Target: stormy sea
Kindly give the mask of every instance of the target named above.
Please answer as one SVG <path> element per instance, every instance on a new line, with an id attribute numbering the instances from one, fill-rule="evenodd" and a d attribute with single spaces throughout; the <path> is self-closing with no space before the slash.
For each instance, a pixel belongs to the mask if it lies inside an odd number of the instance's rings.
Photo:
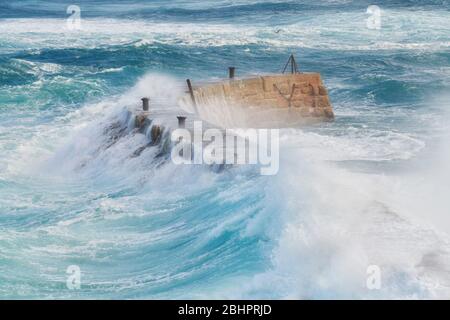
<path id="1" fill-rule="evenodd" d="M 450 298 L 450 1 L 444 0 L 353 1 L 349 0 L 292 1 L 284 0 L 144 0 L 14 1 L 0 0 L 0 299 L 345 299 L 421 299 Z M 187 77 L 199 82 L 218 81 L 227 78 L 228 66 L 234 66 L 239 77 L 281 72 L 290 54 L 295 54 L 300 72 L 320 72 L 336 116 L 334 121 L 280 130 L 280 161 L 277 175 L 261 175 L 258 166 L 232 166 L 219 171 L 205 165 L 178 165 L 162 159 L 155 147 L 140 148 L 148 143 L 146 135 L 132 131 L 117 131 L 114 126 L 126 122 L 125 108 L 141 104 L 140 98 L 147 97 L 160 109 L 178 108 L 178 97 L 185 94 Z M 369 285 L 373 269 L 380 273 L 376 288 Z M 68 284 L 75 271 L 80 276 L 76 288 Z"/>

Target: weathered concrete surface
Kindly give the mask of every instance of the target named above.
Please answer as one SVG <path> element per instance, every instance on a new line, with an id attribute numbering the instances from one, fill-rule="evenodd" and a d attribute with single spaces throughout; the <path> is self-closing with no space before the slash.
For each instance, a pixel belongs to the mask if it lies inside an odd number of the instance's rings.
<path id="1" fill-rule="evenodd" d="M 217 125 L 224 127 L 278 128 L 283 127 L 294 127 L 307 123 L 330 120 L 334 118 L 333 110 L 326 90 L 318 73 L 297 73 L 297 74 L 265 76 L 250 79 L 230 80 L 222 83 L 209 85 L 194 89 L 194 95 L 196 102 L 196 110 L 200 118 Z M 191 104 L 191 96 L 186 96 L 182 99 L 183 103 Z"/>

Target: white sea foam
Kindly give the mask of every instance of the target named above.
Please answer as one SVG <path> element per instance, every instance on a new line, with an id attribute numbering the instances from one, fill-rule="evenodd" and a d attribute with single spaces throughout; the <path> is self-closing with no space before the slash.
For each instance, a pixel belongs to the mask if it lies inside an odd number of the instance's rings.
<path id="1" fill-rule="evenodd" d="M 417 156 L 426 145 L 412 134 L 400 133 L 396 130 L 350 127 L 346 131 L 336 123 L 335 131 L 311 132 L 304 130 L 286 131 L 282 137 L 280 173 L 275 176 L 257 180 L 252 176 L 242 177 L 247 171 L 231 170 L 233 184 L 207 198 L 209 202 L 230 205 L 257 194 L 262 198 L 260 205 L 266 208 L 255 216 L 252 206 L 234 209 L 236 214 L 220 217 L 196 243 L 203 246 L 241 223 L 246 224 L 240 235 L 244 238 L 263 234 L 272 242 L 271 262 L 266 271 L 245 279 L 239 288 L 230 288 L 228 282 L 215 288 L 208 297 L 277 298 L 410 298 L 449 297 L 450 248 L 447 228 L 450 224 L 447 217 L 449 172 L 447 164 L 450 158 L 446 146 L 424 166 L 432 171 L 409 171 L 386 175 L 382 171 L 356 172 L 328 161 L 354 160 L 363 161 L 406 160 Z M 113 228 L 98 234 L 77 229 L 77 224 L 98 221 L 105 224 L 132 218 L 143 218 L 160 213 L 162 209 L 146 210 L 169 198 L 178 206 L 170 206 L 165 213 L 169 214 L 185 204 L 185 197 L 217 185 L 220 176 L 198 167 L 177 167 L 170 164 L 156 169 L 153 163 L 154 155 L 150 149 L 137 158 L 128 157 L 135 149 L 146 143 L 144 136 L 131 134 L 105 151 L 103 129 L 111 121 L 121 119 L 123 106 L 138 104 L 143 95 L 164 97 L 170 104 L 175 102 L 172 93 L 179 88 L 178 81 L 166 76 L 152 74 L 142 78 L 129 92 L 111 100 L 89 105 L 48 125 L 42 125 L 33 137 L 24 142 L 6 162 L 9 168 L 3 175 L 7 178 L 38 174 L 51 181 L 58 178 L 70 191 L 89 199 L 91 205 L 79 212 L 61 213 L 57 223 L 24 233 L 8 232 L 4 238 L 32 239 L 43 233 L 67 241 L 60 244 L 51 241 L 21 250 L 19 256 L 68 258 L 75 255 L 99 262 L 114 261 L 111 251 L 122 245 L 131 250 L 136 246 L 146 246 L 171 236 L 184 226 L 183 221 L 176 221 L 170 225 L 141 233 L 128 229 L 118 234 Z M 93 179 L 99 184 L 132 186 L 139 185 L 140 193 L 115 199 L 87 193 L 84 186 Z M 157 277 L 154 273 L 148 272 L 116 279 L 96 279 L 91 283 L 126 290 L 146 287 L 140 280 Z M 379 265 L 382 271 L 382 286 L 380 291 L 369 291 L 365 285 L 368 265 Z M 62 193 L 49 187 L 48 205 L 60 208 L 59 202 L 70 202 L 73 195 Z M 161 276 L 162 282 L 190 276 L 188 272 Z M 11 208 L 17 207 L 15 196 L 1 202 Z M 39 209 L 31 199 L 22 206 Z M 30 167 L 30 157 L 38 162 Z M 201 293 L 194 291 L 193 296 L 202 297 Z M 56 195 L 67 197 L 55 200 Z"/>
<path id="2" fill-rule="evenodd" d="M 137 46 L 156 44 L 160 43 L 203 47 L 231 45 L 267 45 L 279 47 L 294 46 L 342 50 L 384 50 L 399 49 L 422 50 L 440 50 L 450 47 L 448 32 L 450 25 L 450 13 L 446 11 L 423 11 L 388 9 L 382 10 L 382 26 L 380 30 L 371 30 L 366 27 L 367 13 L 363 10 L 325 13 L 312 17 L 305 18 L 299 13 L 298 19 L 290 18 L 290 23 L 278 26 L 275 22 L 272 26 L 256 24 L 174 23 L 167 23 L 139 20 L 107 19 L 108 18 L 94 19 L 82 18 L 82 29 L 73 31 L 65 29 L 65 19 L 4 19 L 0 21 L 0 31 L 6 50 L 11 50 L 7 43 L 14 43 L 16 47 L 32 49 L 70 47 L 92 47 L 130 44 Z"/>
<path id="3" fill-rule="evenodd" d="M 387 130 L 365 129 L 360 129 L 349 127 L 345 135 L 337 136 L 327 135 L 311 132 L 306 132 L 299 130 L 291 130 L 281 137 L 281 141 L 286 147 L 295 148 L 302 148 L 304 155 L 323 160 L 336 161 L 354 160 L 375 161 L 408 160 L 419 153 L 425 147 L 425 143 L 421 140 L 405 133 L 400 133 Z"/>
<path id="4" fill-rule="evenodd" d="M 429 157 L 422 159 L 420 167 L 404 164 L 403 171 L 387 175 L 374 172 L 363 173 L 354 171 L 350 168 L 340 168 L 329 162 L 324 162 L 330 154 L 343 153 L 337 158 L 359 158 L 371 149 L 382 155 L 383 151 L 377 150 L 378 146 L 368 136 L 365 144 L 354 144 L 354 151 L 359 150 L 356 154 L 346 152 L 345 141 L 338 139 L 327 145 L 320 141 L 325 138 L 316 134 L 307 136 L 310 142 L 315 141 L 320 147 L 314 148 L 300 135 L 292 135 L 290 139 L 298 142 L 297 147 L 281 150 L 280 174 L 271 178 L 266 190 L 266 208 L 271 226 L 279 225 L 279 233 L 272 234 L 277 244 L 272 255 L 273 269 L 256 276 L 238 293 L 230 287 L 224 294 L 246 298 L 254 296 L 269 297 L 271 292 L 276 292 L 279 298 L 448 298 L 450 294 L 450 220 L 448 216 L 450 171 L 449 165 L 448 132 L 441 137 L 443 145 Z M 380 290 L 371 290 L 366 286 L 367 268 L 371 265 L 380 266 L 382 283 Z M 438 102 L 430 100 L 430 104 L 448 106 L 448 99 Z M 416 148 L 406 143 L 400 149 L 407 150 Z M 389 147 L 390 136 L 384 136 L 385 142 Z"/>
<path id="5" fill-rule="evenodd" d="M 247 298 L 254 296 L 270 298 L 272 292 L 279 298 L 425 298 L 448 298 L 450 294 L 450 238 L 448 232 L 443 232 L 439 224 L 450 226 L 444 212 L 449 205 L 448 199 L 438 196 L 439 203 L 431 194 L 429 189 L 410 179 L 410 175 L 387 176 L 372 174 L 353 173 L 346 169 L 339 169 L 330 164 L 300 160 L 309 158 L 300 151 L 292 149 L 285 153 L 281 165 L 281 173 L 273 179 L 267 187 L 266 205 L 272 233 L 279 226 L 280 232 L 274 235 L 277 243 L 272 255 L 273 269 L 256 276 L 238 291 L 231 289 L 225 290 L 225 296 Z M 380 290 L 370 290 L 366 287 L 367 269 L 371 264 L 381 267 L 382 286 Z M 429 177 L 444 193 L 448 194 L 448 188 L 440 180 Z M 440 218 L 431 223 L 429 219 L 432 212 Z"/>

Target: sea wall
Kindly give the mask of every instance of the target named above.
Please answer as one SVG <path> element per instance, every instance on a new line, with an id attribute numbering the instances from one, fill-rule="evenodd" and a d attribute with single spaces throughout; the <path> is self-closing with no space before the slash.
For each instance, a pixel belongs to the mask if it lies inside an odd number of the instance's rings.
<path id="1" fill-rule="evenodd" d="M 297 73 L 297 74 L 265 76 L 255 78 L 235 80 L 229 80 L 222 83 L 195 88 L 193 92 L 197 112 L 200 118 L 220 126 L 231 127 L 263 127 L 267 128 L 278 127 L 294 127 L 307 123 L 330 120 L 335 117 L 329 99 L 327 91 L 318 73 Z M 183 98 L 184 103 L 192 103 L 190 95 Z"/>

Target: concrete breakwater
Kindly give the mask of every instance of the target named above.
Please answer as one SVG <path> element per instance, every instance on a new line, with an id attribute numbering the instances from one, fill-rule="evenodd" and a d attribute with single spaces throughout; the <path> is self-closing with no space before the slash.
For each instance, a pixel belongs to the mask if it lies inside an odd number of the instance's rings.
<path id="1" fill-rule="evenodd" d="M 143 98 L 143 108 L 127 107 L 125 117 L 109 126 L 105 132 L 110 139 L 107 149 L 126 135 L 142 134 L 146 137 L 145 142 L 131 153 L 129 157 L 139 157 L 147 149 L 151 147 L 155 162 L 163 163 L 171 159 L 174 164 L 205 164 L 218 171 L 236 164 L 258 165 L 263 175 L 272 174 L 278 170 L 278 131 L 274 130 L 249 128 L 245 130 L 235 129 L 221 129 L 200 120 L 194 115 L 184 115 L 181 109 L 165 112 L 149 110 L 147 98 Z"/>
<path id="2" fill-rule="evenodd" d="M 139 156 L 146 148 L 153 147 L 158 149 L 157 158 L 168 158 L 172 150 L 177 154 L 178 150 L 173 147 L 183 145 L 182 153 L 189 160 L 198 154 L 199 145 L 206 146 L 211 142 L 227 136 L 215 150 L 213 158 L 219 158 L 221 154 L 231 155 L 226 163 L 235 163 L 230 159 L 244 158 L 236 152 L 235 137 L 241 149 L 265 136 L 265 131 L 259 137 L 259 132 L 270 129 L 295 127 L 314 122 L 328 121 L 334 119 L 334 113 L 327 92 L 319 73 L 299 73 L 295 59 L 291 54 L 282 74 L 261 76 L 252 78 L 235 79 L 235 67 L 229 67 L 229 79 L 218 83 L 211 83 L 194 88 L 190 80 L 187 80 L 188 94 L 180 98 L 178 106 L 160 105 L 156 98 L 156 104 L 150 103 L 149 98 L 142 98 L 142 107 L 128 107 L 125 124 L 111 125 L 112 144 L 125 133 L 139 133 L 147 136 L 147 143 L 134 152 L 132 156 Z M 283 74 L 290 63 L 292 74 Z M 188 129 L 179 131 L 173 132 L 177 128 Z M 189 115 L 186 110 L 192 111 Z"/>
<path id="3" fill-rule="evenodd" d="M 199 119 L 195 114 L 187 114 L 181 109 L 170 110 L 164 111 L 160 109 L 153 109 L 147 98 L 142 98 L 143 103 L 141 107 L 127 107 L 125 110 L 125 117 L 118 121 L 112 124 L 105 130 L 105 134 L 109 137 L 109 142 L 107 148 L 114 144 L 122 137 L 129 134 L 143 134 L 146 138 L 146 143 L 135 150 L 130 156 L 137 157 L 147 148 L 152 148 L 156 151 L 155 156 L 160 162 L 164 162 L 170 159 L 172 150 L 182 141 L 181 137 L 174 139 L 172 135 L 175 129 L 185 129 L 194 137 L 194 126 L 201 124 L 202 130 L 215 129 L 224 132 L 222 129 L 218 129 Z M 190 159 L 193 159 L 195 154 L 194 141 L 185 141 L 181 145 L 189 145 L 183 149 L 189 148 Z M 202 140 L 203 130 L 201 134 L 199 143 L 204 147 L 209 143 Z M 224 168 L 223 164 L 219 163 L 213 166 L 216 170 Z M 226 146 L 226 142 L 223 146 L 225 151 Z M 242 139 L 237 137 L 238 141 Z"/>
<path id="4" fill-rule="evenodd" d="M 309 123 L 332 120 L 334 115 L 327 91 L 322 82 L 320 74 L 316 73 L 294 73 L 290 74 L 273 75 L 244 79 L 232 79 L 216 84 L 212 84 L 192 89 L 191 94 L 182 98 L 181 102 L 190 106 L 201 119 L 222 127 L 257 128 L 272 128 L 293 127 Z"/>
<path id="5" fill-rule="evenodd" d="M 139 156 L 146 148 L 155 147 L 158 149 L 157 157 L 170 158 L 170 152 L 173 146 L 171 139 L 171 134 L 174 129 L 179 128 L 192 128 L 192 124 L 194 120 L 199 119 L 192 115 L 188 116 L 180 109 L 176 114 L 171 110 L 167 112 L 159 110 L 152 110 L 148 98 L 142 98 L 142 107 L 128 107 L 125 111 L 126 113 L 124 121 L 111 125 L 109 135 L 118 140 L 122 135 L 135 133 L 144 135 L 147 139 L 147 143 L 134 151 L 133 156 Z"/>

